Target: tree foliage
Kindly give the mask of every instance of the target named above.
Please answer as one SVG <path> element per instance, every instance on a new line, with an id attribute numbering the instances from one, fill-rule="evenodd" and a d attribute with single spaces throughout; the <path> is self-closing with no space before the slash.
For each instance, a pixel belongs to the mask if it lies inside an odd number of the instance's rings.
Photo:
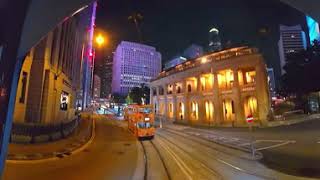
<path id="1" fill-rule="evenodd" d="M 125 103 L 125 96 L 122 95 L 118 93 L 113 93 L 112 96 L 112 102 L 117 103 L 121 103 L 119 104 L 124 103 Z"/>
<path id="2" fill-rule="evenodd" d="M 320 90 L 320 45 L 319 41 L 314 41 L 312 46 L 304 50 L 294 53 L 289 54 L 286 59 L 286 64 L 284 67 L 285 73 L 282 77 L 283 86 L 282 91 L 287 94 L 303 95 Z"/>
<path id="3" fill-rule="evenodd" d="M 142 83 L 141 87 L 136 87 L 132 88 L 130 92 L 129 93 L 130 98 L 132 99 L 133 103 L 140 104 L 142 104 L 144 100 L 145 102 L 143 103 L 148 104 L 149 104 L 150 98 L 150 88 L 146 86 L 143 84 Z"/>

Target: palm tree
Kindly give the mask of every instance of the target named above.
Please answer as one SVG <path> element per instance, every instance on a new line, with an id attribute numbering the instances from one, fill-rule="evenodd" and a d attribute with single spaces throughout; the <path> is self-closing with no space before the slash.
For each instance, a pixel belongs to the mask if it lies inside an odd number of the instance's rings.
<path id="1" fill-rule="evenodd" d="M 133 21 L 135 25 L 139 38 L 139 41 L 142 42 L 142 35 L 141 30 L 139 26 L 139 23 L 142 21 L 143 17 L 140 13 L 135 12 L 130 16 L 128 18 L 129 21 Z"/>

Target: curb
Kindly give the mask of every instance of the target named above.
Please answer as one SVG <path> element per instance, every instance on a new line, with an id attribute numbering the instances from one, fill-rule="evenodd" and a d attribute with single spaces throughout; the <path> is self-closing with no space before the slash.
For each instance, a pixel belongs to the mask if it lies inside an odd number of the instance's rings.
<path id="1" fill-rule="evenodd" d="M 85 143 L 81 145 L 81 146 L 74 149 L 66 149 L 66 151 L 59 152 L 55 152 L 44 154 L 37 153 L 30 155 L 15 155 L 21 158 L 21 160 L 16 160 L 8 159 L 7 158 L 6 163 L 17 164 L 31 164 L 42 163 L 52 161 L 61 160 L 61 158 L 66 157 L 71 155 L 76 154 L 82 151 L 88 147 L 93 141 L 95 137 L 95 121 L 96 120 L 92 119 L 91 134 L 90 139 Z M 36 158 L 41 156 L 42 158 L 43 156 L 48 158 L 31 159 L 33 158 Z"/>

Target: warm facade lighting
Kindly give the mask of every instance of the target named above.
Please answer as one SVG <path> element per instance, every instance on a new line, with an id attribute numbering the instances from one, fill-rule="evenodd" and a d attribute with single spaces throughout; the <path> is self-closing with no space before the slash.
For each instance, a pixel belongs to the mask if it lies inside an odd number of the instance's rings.
<path id="1" fill-rule="evenodd" d="M 201 59 L 201 64 L 205 64 L 207 61 L 207 57 L 206 59 L 205 57 Z"/>

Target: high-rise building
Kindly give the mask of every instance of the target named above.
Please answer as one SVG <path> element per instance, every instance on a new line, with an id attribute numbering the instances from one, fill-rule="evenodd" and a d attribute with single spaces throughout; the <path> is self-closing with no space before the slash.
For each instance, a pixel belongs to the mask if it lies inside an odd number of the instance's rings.
<path id="1" fill-rule="evenodd" d="M 112 56 L 107 56 L 107 57 L 103 59 L 103 64 L 102 64 L 100 69 L 101 85 L 101 98 L 108 98 L 112 91 L 112 75 L 113 61 Z"/>
<path id="2" fill-rule="evenodd" d="M 219 34 L 219 30 L 216 28 L 211 28 L 209 31 L 209 41 L 208 50 L 211 52 L 218 51 L 222 49 L 222 45 L 221 40 Z"/>
<path id="3" fill-rule="evenodd" d="M 161 55 L 154 47 L 142 44 L 132 42 L 122 41 L 117 47 L 115 54 L 114 52 L 113 64 L 112 87 L 112 93 L 119 93 L 125 95 L 129 92 L 131 88 L 140 86 L 143 83 L 148 85 L 152 78 L 157 77 L 161 70 Z"/>
<path id="4" fill-rule="evenodd" d="M 164 68 L 165 70 L 173 67 L 179 64 L 181 64 L 187 60 L 185 57 L 181 56 L 176 56 L 170 60 L 169 61 L 165 63 L 165 67 Z"/>
<path id="5" fill-rule="evenodd" d="M 14 127 L 20 124 L 30 123 L 30 127 L 37 128 L 37 124 L 46 125 L 51 125 L 64 123 L 68 123 L 76 118 L 75 112 L 82 104 L 82 99 L 90 96 L 90 91 L 89 86 L 91 79 L 90 67 L 91 61 L 89 53 L 92 46 L 91 38 L 87 38 L 94 30 L 87 27 L 93 27 L 96 4 L 95 2 L 85 9 L 75 14 L 53 28 L 40 42 L 30 49 L 24 60 L 20 74 L 20 79 L 18 83 L 14 117 L 13 116 Z"/>
<path id="6" fill-rule="evenodd" d="M 270 96 L 273 97 L 277 94 L 275 94 L 276 90 L 276 85 L 274 72 L 273 68 L 267 68 L 268 81 L 269 87 Z"/>
<path id="7" fill-rule="evenodd" d="M 185 49 L 183 53 L 183 57 L 187 58 L 188 59 L 193 59 L 203 55 L 204 51 L 202 46 L 195 44 L 190 45 L 188 48 Z"/>
<path id="8" fill-rule="evenodd" d="M 308 16 L 306 16 L 306 20 L 309 32 L 310 43 L 311 43 L 315 40 L 316 40 L 320 41 L 320 34 L 319 27 L 319 23 L 315 21 L 312 17 Z"/>
<path id="9" fill-rule="evenodd" d="M 301 50 L 306 49 L 307 45 L 306 36 L 305 32 L 302 29 L 301 25 L 291 26 L 280 25 L 280 39 L 278 43 L 279 52 L 280 58 L 281 74 L 284 74 L 285 72 L 283 68 L 286 63 L 286 57 L 287 59 L 288 54 L 300 51 Z"/>
<path id="10" fill-rule="evenodd" d="M 96 98 L 94 99 L 99 98 L 101 97 L 100 93 L 101 95 L 101 78 L 97 75 L 95 73 L 94 78 L 94 82 L 93 97 Z"/>

